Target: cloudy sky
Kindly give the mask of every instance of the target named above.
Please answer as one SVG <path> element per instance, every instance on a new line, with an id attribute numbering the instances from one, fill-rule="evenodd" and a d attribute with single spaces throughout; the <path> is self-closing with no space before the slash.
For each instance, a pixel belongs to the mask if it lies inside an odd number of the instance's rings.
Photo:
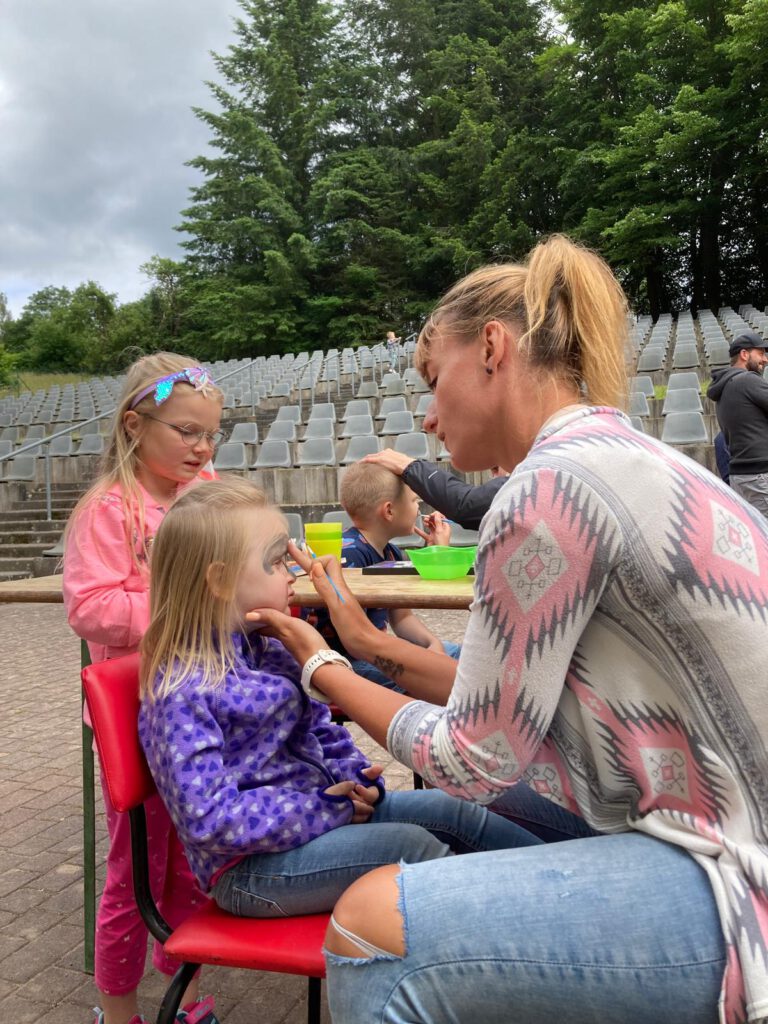
<path id="1" fill-rule="evenodd" d="M 205 82 L 217 77 L 210 52 L 223 53 L 234 39 L 233 20 L 241 11 L 233 0 L 0 0 L 0 288 L 17 316 L 29 295 L 45 285 L 74 286 L 92 278 L 124 302 L 142 295 L 148 285 L 138 266 L 155 254 L 177 258 L 181 235 L 173 229 L 199 175 L 184 165 L 185 161 L 206 151 L 209 134 L 190 107 L 216 108 Z"/>

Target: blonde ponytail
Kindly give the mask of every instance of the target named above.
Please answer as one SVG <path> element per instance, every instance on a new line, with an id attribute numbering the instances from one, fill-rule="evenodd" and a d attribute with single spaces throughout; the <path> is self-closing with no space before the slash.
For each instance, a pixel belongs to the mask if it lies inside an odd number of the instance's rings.
<path id="1" fill-rule="evenodd" d="M 608 265 L 595 253 L 561 235 L 555 235 L 533 248 L 525 264 L 505 264 L 482 267 L 455 284 L 439 303 L 420 334 L 414 362 L 423 373 L 432 344 L 444 329 L 463 342 L 474 343 L 486 322 L 496 319 L 515 327 L 519 333 L 518 349 L 532 368 L 562 379 L 578 389 L 589 404 L 625 407 L 627 384 L 625 346 L 628 326 L 626 297 Z"/>

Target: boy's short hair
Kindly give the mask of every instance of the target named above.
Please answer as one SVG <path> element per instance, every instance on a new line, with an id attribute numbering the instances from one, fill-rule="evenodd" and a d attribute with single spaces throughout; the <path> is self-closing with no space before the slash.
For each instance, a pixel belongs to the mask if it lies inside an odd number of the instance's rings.
<path id="1" fill-rule="evenodd" d="M 384 467 L 374 463 L 358 462 L 347 468 L 341 478 L 340 493 L 340 503 L 353 521 L 369 518 L 381 503 L 387 501 L 395 502 L 402 497 L 406 486 L 402 478 Z"/>

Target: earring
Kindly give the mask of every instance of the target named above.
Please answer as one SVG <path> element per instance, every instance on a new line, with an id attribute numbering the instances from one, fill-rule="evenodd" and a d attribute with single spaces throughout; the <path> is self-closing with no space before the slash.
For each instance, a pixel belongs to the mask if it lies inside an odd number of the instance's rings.
<path id="1" fill-rule="evenodd" d="M 492 375 L 493 371 L 490 367 L 486 366 L 485 370 L 488 375 Z"/>

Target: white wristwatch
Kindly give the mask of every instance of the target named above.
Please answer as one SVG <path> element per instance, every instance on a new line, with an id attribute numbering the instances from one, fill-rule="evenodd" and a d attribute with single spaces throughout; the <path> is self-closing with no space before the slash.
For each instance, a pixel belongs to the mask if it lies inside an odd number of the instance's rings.
<path id="1" fill-rule="evenodd" d="M 352 666 L 349 660 L 336 651 L 329 649 L 321 649 L 307 660 L 303 667 L 300 681 L 302 689 L 313 699 L 326 704 L 330 704 L 332 700 L 311 684 L 311 678 L 317 668 L 326 663 L 335 663 L 343 665 L 351 670 Z"/>

